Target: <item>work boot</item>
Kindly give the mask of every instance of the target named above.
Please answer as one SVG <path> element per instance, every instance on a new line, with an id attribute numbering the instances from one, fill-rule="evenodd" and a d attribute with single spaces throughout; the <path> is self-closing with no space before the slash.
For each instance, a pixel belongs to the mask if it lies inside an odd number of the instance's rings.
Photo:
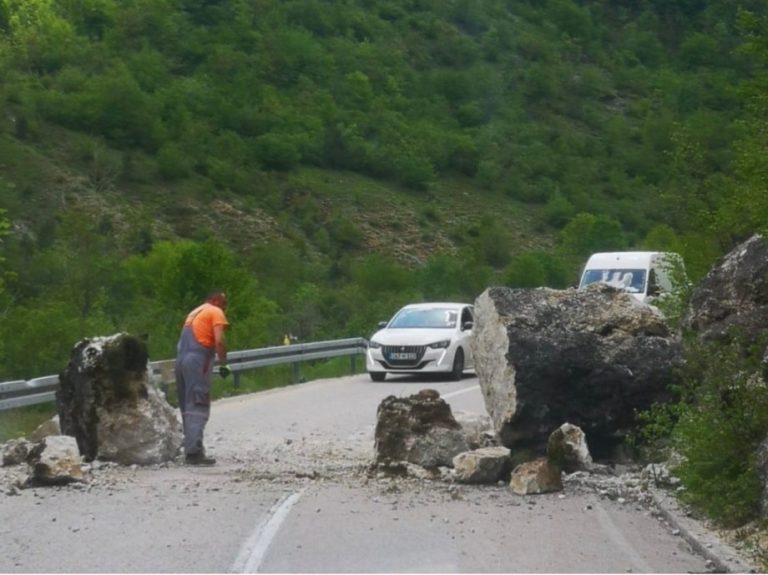
<path id="1" fill-rule="evenodd" d="M 201 453 L 187 454 L 185 458 L 185 463 L 189 465 L 193 465 L 208 466 L 214 465 L 216 462 L 215 458 L 210 457 L 206 456 L 204 452 L 199 452 Z"/>

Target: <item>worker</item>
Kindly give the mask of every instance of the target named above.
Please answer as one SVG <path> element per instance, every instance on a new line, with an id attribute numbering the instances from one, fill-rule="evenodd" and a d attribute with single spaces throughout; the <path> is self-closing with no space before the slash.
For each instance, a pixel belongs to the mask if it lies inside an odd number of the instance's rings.
<path id="1" fill-rule="evenodd" d="M 175 370 L 178 401 L 182 416 L 184 439 L 185 463 L 192 465 L 215 465 L 215 459 L 206 455 L 203 442 L 204 430 L 210 415 L 210 392 L 214 361 L 218 359 L 220 376 L 226 378 L 232 370 L 227 364 L 227 353 L 224 332 L 229 323 L 226 317 L 227 297 L 222 290 L 214 290 L 208 294 L 205 302 L 190 312 L 185 320 L 178 343 Z"/>

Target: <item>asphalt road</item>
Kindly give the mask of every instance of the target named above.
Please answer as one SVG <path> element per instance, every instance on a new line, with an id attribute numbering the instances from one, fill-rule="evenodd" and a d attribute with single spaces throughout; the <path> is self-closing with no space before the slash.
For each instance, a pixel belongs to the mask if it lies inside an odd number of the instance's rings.
<path id="1" fill-rule="evenodd" d="M 88 485 L 20 490 L 17 495 L 0 495 L 0 573 L 274 572 L 313 573 L 420 572 L 544 572 L 548 573 L 707 572 L 706 561 L 648 511 L 634 504 L 604 499 L 587 490 L 567 487 L 563 493 L 524 497 L 512 493 L 507 486 L 469 486 L 428 479 L 383 477 L 371 471 L 376 408 L 386 395 L 408 395 L 426 387 L 437 389 L 455 410 L 485 412 L 476 378 L 456 382 L 420 381 L 404 378 L 374 384 L 365 375 L 313 382 L 216 402 L 207 434 L 208 449 L 220 462 L 212 468 L 190 468 L 177 463 L 143 468 L 95 467 Z"/>

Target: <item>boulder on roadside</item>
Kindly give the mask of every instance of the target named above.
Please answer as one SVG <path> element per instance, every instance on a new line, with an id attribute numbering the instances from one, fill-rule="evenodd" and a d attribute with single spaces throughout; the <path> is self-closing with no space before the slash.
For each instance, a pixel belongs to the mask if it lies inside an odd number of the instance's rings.
<path id="1" fill-rule="evenodd" d="M 81 453 L 87 462 L 97 458 L 125 464 L 152 464 L 170 460 L 178 454 L 182 441 L 181 425 L 176 412 L 159 391 L 150 383 L 146 343 L 141 338 L 122 333 L 114 336 L 81 340 L 73 349 L 68 366 L 60 376 L 60 386 L 56 394 L 58 411 L 62 433 L 75 437 Z"/>
<path id="2" fill-rule="evenodd" d="M 512 472 L 510 480 L 510 488 L 517 494 L 522 495 L 539 494 L 551 492 L 561 491 L 563 487 L 561 470 L 550 462 L 545 456 L 536 460 L 523 463 L 515 467 Z"/>
<path id="3" fill-rule="evenodd" d="M 450 407 L 435 390 L 422 390 L 416 394 L 403 398 L 388 396 L 380 404 L 377 411 L 377 421 L 375 431 L 375 464 L 384 468 L 403 461 L 429 468 L 452 465 L 453 457 L 469 449 L 463 430 L 452 415 Z"/>
<path id="4" fill-rule="evenodd" d="M 680 340 L 671 334 L 663 314 L 655 307 L 641 303 L 628 294 L 601 284 L 581 290 L 489 288 L 476 299 L 474 335 L 472 345 L 475 367 L 486 405 L 501 444 L 511 448 L 529 448 L 544 451 L 551 430 L 567 421 L 579 426 L 589 437 L 593 453 L 602 445 L 613 444 L 636 425 L 636 412 L 649 408 L 653 403 L 669 399 L 668 386 L 676 381 L 676 369 L 682 360 Z"/>
<path id="5" fill-rule="evenodd" d="M 482 484 L 496 484 L 504 475 L 508 475 L 511 467 L 510 450 L 503 446 L 481 448 L 459 454 L 453 458 L 454 476 L 455 480 L 461 483 Z"/>

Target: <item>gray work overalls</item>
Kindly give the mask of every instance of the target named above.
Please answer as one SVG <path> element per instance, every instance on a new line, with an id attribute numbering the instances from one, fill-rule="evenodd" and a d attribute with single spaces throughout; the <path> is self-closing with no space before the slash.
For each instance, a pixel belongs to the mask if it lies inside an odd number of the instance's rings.
<path id="1" fill-rule="evenodd" d="M 176 384 L 178 401 L 182 416 L 184 439 L 184 448 L 186 456 L 204 453 L 203 436 L 204 429 L 210 416 L 210 389 L 215 352 L 215 348 L 207 348 L 198 343 L 194 336 L 191 324 L 183 327 L 177 347 L 177 355 L 175 369 Z"/>

